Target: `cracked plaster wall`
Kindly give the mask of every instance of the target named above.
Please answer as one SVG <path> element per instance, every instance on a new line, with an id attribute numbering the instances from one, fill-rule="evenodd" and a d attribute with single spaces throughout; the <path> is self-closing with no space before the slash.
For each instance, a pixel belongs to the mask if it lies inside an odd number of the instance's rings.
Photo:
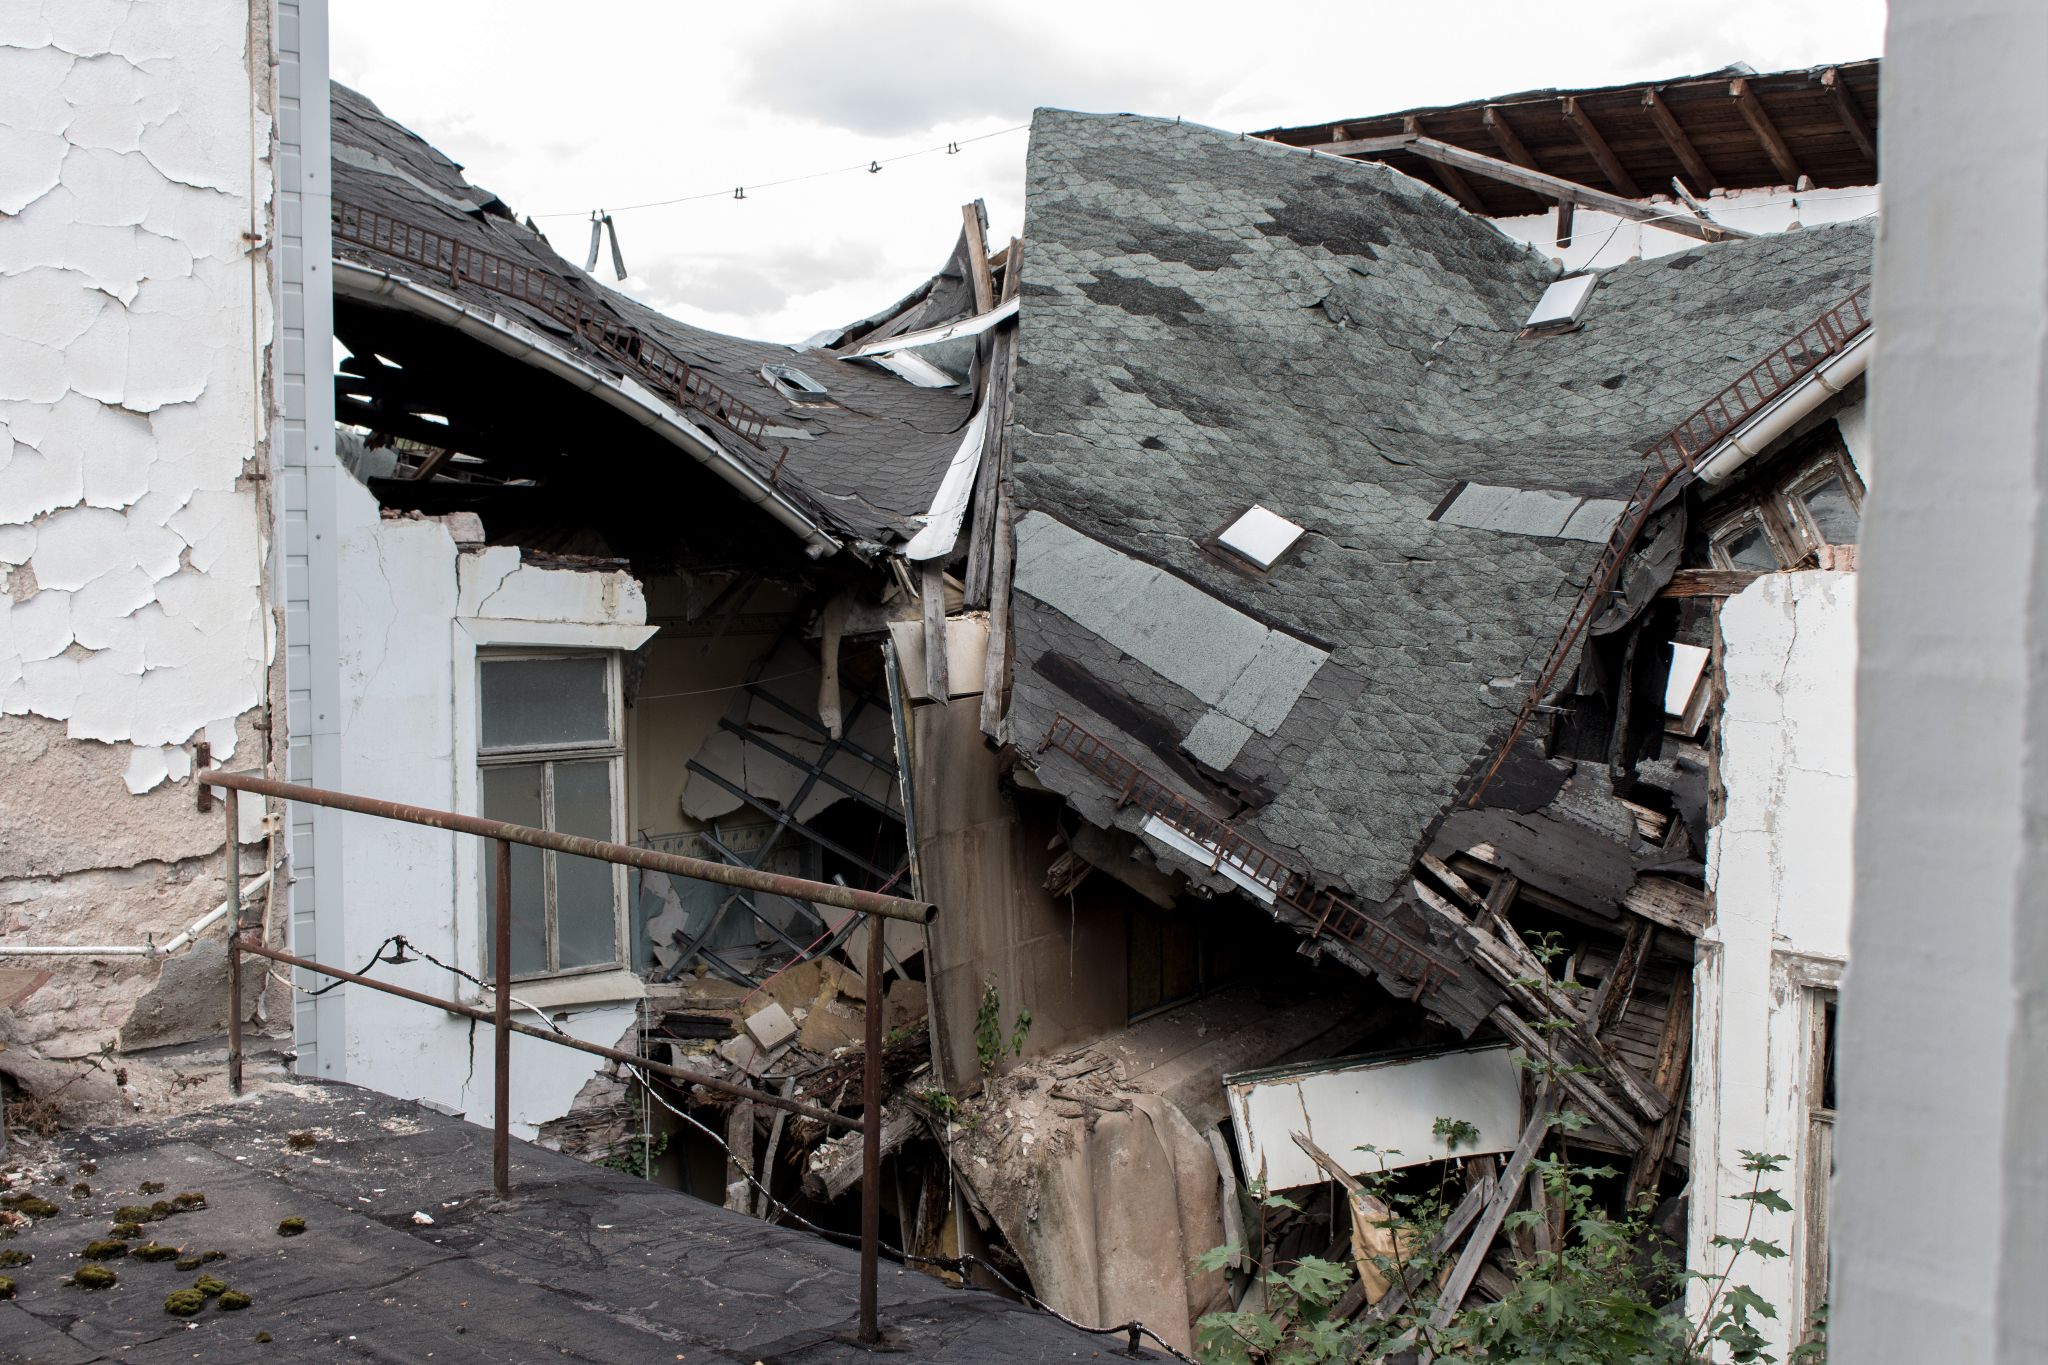
<path id="1" fill-rule="evenodd" d="M 1731 1196 L 1750 1185 L 1740 1165 L 1744 1149 L 1793 1157 L 1778 1185 L 1796 1208 L 1803 1208 L 1808 1173 L 1798 1168 L 1806 1139 L 1808 1013 L 1800 980 L 1839 964 L 1847 953 L 1853 880 L 1852 837 L 1856 800 L 1855 756 L 1856 574 L 1815 572 L 1768 574 L 1725 602 L 1719 618 L 1727 696 L 1720 723 L 1720 778 L 1727 794 L 1724 817 L 1710 833 L 1708 876 L 1715 896 L 1716 922 L 1703 937 L 1695 975 L 1691 1243 L 1700 1271 L 1716 1258 L 1708 1239 L 1740 1232 L 1749 1209 Z M 1787 1323 L 1799 1325 L 1815 1306 L 1799 1303 L 1804 1232 L 1798 1217 L 1759 1210 L 1756 1235 L 1775 1240 L 1791 1255 L 1746 1266 L 1747 1281 L 1781 1311 L 1766 1327 L 1783 1353 Z"/>
<path id="2" fill-rule="evenodd" d="M 239 767 L 264 767 L 268 746 L 260 723 L 272 646 L 263 582 L 266 445 L 261 374 L 272 325 L 266 263 L 243 236 L 270 231 L 268 10 L 229 0 L 23 0 L 0 6 L 0 777 L 8 809 L 0 824 L 0 922 L 17 942 L 122 942 L 170 935 L 221 898 L 201 859 L 220 848 L 219 817 L 197 814 L 188 780 L 197 740 Z M 100 1033 L 116 1025 L 157 967 L 68 959 L 19 1009 L 27 1032 Z M 245 838 L 260 830 L 260 802 L 245 802 Z"/>

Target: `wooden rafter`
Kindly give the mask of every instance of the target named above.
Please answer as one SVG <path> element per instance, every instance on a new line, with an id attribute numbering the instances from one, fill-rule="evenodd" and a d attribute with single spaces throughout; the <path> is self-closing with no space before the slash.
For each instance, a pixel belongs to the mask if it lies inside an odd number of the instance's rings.
<path id="1" fill-rule="evenodd" d="M 1469 212 L 1483 216 L 1488 213 L 1488 209 L 1474 187 L 1456 167 L 1438 163 L 1431 167 L 1441 186 Z M 1424 135 L 1419 119 L 1412 115 L 1403 120 L 1404 128 L 1409 134 L 1419 137 Z"/>
<path id="2" fill-rule="evenodd" d="M 995 304 L 995 292 L 987 248 L 981 200 L 962 205 L 962 213 L 970 276 L 975 296 L 977 313 L 988 312 Z"/>
<path id="3" fill-rule="evenodd" d="M 1828 91 L 1844 128 L 1875 169 L 1878 155 L 1875 133 L 1852 94 L 1843 82 L 1838 69 L 1830 66 L 1820 76 L 1822 87 Z"/>
<path id="4" fill-rule="evenodd" d="M 1595 124 L 1580 106 L 1576 97 L 1567 96 L 1561 101 L 1564 118 L 1615 189 L 1627 199 L 1644 198 L 1642 191 L 1623 166 Z"/>
<path id="5" fill-rule="evenodd" d="M 1489 105 L 1482 112 L 1483 123 L 1507 160 L 1530 169 L 1540 169 L 1518 133 L 1500 109 L 1496 106 Z"/>
<path id="6" fill-rule="evenodd" d="M 1400 151 L 1532 191 L 1539 195 L 1640 222 L 1652 222 L 1673 232 L 1708 242 L 1750 237 L 1752 233 L 1673 211 L 1668 207 L 1633 200 L 1429 138 L 1403 134 L 1386 137 L 1357 139 L 1316 148 L 1318 152 L 1335 155 L 1377 157 Z"/>
<path id="7" fill-rule="evenodd" d="M 1729 92 L 1746 121 L 1764 148 L 1777 171 L 1787 184 L 1797 184 L 1802 178 L 1802 173 L 1789 147 L 1764 108 L 1747 79 L 1738 77 L 1729 83 Z"/>
<path id="8" fill-rule="evenodd" d="M 1701 156 L 1657 89 L 1648 87 L 1644 92 L 1642 103 L 1663 140 L 1681 165 L 1696 192 L 1703 194 L 1719 187 L 1720 182 Z"/>

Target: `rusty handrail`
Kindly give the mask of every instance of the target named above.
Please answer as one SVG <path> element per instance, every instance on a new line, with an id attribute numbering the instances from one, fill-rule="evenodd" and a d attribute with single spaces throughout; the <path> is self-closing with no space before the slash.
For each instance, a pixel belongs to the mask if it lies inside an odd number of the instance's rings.
<path id="1" fill-rule="evenodd" d="M 220 787 L 422 825 L 566 853 L 919 924 L 929 923 L 937 909 L 930 903 L 705 860 L 426 807 L 333 791 L 251 774 L 206 769 L 196 775 L 202 787 Z"/>
<path id="2" fill-rule="evenodd" d="M 611 1060 L 688 1084 L 788 1111 L 833 1127 L 862 1133 L 862 1191 L 857 1339 L 870 1346 L 879 1343 L 878 1290 L 884 933 L 873 917 L 927 925 L 937 910 L 929 903 L 441 810 L 208 768 L 196 773 L 199 809 L 210 810 L 212 787 L 225 790 L 224 867 L 234 922 L 227 936 L 228 1016 L 228 1076 L 231 1093 L 243 1093 L 241 955 L 247 953 L 494 1025 L 493 1186 L 501 1197 L 509 1195 L 510 1036 L 519 1033 Z M 511 1019 L 511 847 L 514 843 L 842 908 L 870 916 L 864 978 L 866 1007 L 860 1122 L 780 1096 Z M 497 971 L 491 1010 L 415 991 L 248 940 L 240 907 L 239 794 L 246 792 L 482 837 L 494 841 L 497 873 L 492 917 Z"/>
<path id="3" fill-rule="evenodd" d="M 1522 704 L 1507 735 L 1464 801 L 1475 806 L 1563 671 L 1589 625 L 1602 610 L 1639 535 L 1668 492 L 1685 488 L 1696 476 L 1699 464 L 1722 440 L 1830 358 L 1841 353 L 1872 324 L 1867 305 L 1869 284 L 1853 291 L 1713 395 L 1644 452 L 1645 467 Z"/>

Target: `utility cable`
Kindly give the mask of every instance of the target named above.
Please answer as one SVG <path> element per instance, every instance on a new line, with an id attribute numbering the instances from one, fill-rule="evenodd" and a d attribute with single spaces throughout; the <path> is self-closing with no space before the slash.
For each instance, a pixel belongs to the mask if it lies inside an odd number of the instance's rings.
<path id="1" fill-rule="evenodd" d="M 1020 124 L 987 133 L 955 140 L 910 152 L 757 183 L 744 184 L 654 201 L 648 201 L 600 211 L 612 214 L 664 207 L 717 198 L 746 199 L 749 191 L 776 188 L 837 175 L 864 171 L 877 174 L 883 167 L 920 157 L 942 153 L 950 155 L 956 154 L 967 145 L 1025 130 L 1030 124 Z M 527 215 L 539 219 L 587 216 L 592 210 L 578 209 Z"/>

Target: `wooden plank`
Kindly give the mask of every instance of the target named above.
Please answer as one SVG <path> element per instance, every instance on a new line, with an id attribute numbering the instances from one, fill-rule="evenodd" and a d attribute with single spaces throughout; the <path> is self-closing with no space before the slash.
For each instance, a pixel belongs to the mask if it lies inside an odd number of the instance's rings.
<path id="1" fill-rule="evenodd" d="M 1410 138 L 1397 149 L 1456 166 L 1468 171 L 1519 186 L 1549 198 L 1574 202 L 1577 206 L 1608 213 L 1634 221 L 1653 223 L 1673 232 L 1707 242 L 1748 238 L 1754 234 L 1722 224 L 1698 220 L 1683 214 L 1674 214 L 1669 206 L 1660 206 L 1625 198 L 1428 138 Z"/>
<path id="2" fill-rule="evenodd" d="M 1789 147 L 1771 120 L 1747 79 L 1738 77 L 1729 83 L 1729 94 L 1735 101 L 1739 110 L 1786 184 L 1797 185 L 1803 176 Z"/>
<path id="3" fill-rule="evenodd" d="M 984 609 L 989 603 L 998 486 L 1001 476 L 998 453 L 1006 439 L 1018 330 L 1014 325 L 1004 324 L 993 343 L 992 358 L 984 381 L 983 401 L 990 409 L 969 518 L 969 542 L 962 604 L 970 610 Z"/>
<path id="4" fill-rule="evenodd" d="M 1664 1118 L 1650 1128 L 1630 1167 L 1624 1199 L 1632 1205 L 1641 1191 L 1653 1184 L 1673 1148 L 1687 1106 L 1678 1102 L 1687 1081 L 1691 1048 L 1692 986 L 1690 972 L 1682 972 L 1674 983 L 1672 1000 L 1666 1018 L 1654 1081 L 1673 1102 Z"/>
<path id="5" fill-rule="evenodd" d="M 1664 101 L 1656 87 L 1645 88 L 1642 103 L 1663 140 L 1691 179 L 1694 192 L 1705 194 L 1719 187 L 1720 181 L 1701 156 L 1685 131 Z"/>
<path id="6" fill-rule="evenodd" d="M 1441 186 L 1470 213 L 1486 217 L 1488 209 L 1472 185 L 1456 167 L 1435 163 L 1431 168 Z M 1418 136 L 1423 136 L 1419 118 L 1411 115 L 1404 118 L 1404 130 Z"/>
<path id="7" fill-rule="evenodd" d="M 1590 1014 L 1593 1031 L 1596 1037 L 1607 1034 L 1626 1014 L 1640 976 L 1652 928 L 1648 920 L 1637 918 L 1630 921 L 1623 943 L 1614 965 L 1595 993 Z"/>
<path id="8" fill-rule="evenodd" d="M 1006 302 L 1018 295 L 1021 287 L 1021 271 L 1023 255 L 1022 239 L 1013 237 L 1002 254 L 1004 261 L 1003 279 L 999 302 Z"/>
<path id="9" fill-rule="evenodd" d="M 982 203 L 978 200 L 963 206 L 962 213 L 970 274 L 976 300 L 976 313 L 986 313 L 996 304 L 993 280 L 988 258 Z"/>
<path id="10" fill-rule="evenodd" d="M 457 452 L 451 447 L 443 447 L 434 450 L 412 473 L 410 478 L 415 481 L 426 481 L 441 471 Z"/>
<path id="11" fill-rule="evenodd" d="M 1644 198 L 1643 192 L 1623 166 L 1595 124 L 1580 106 L 1576 97 L 1567 96 L 1560 102 L 1564 118 L 1615 189 L 1626 198 L 1633 200 Z"/>
<path id="12" fill-rule="evenodd" d="M 947 705 L 950 694 L 947 653 L 947 620 L 945 602 L 945 574 L 942 560 L 932 560 L 923 564 L 920 592 L 925 663 L 925 687 L 932 702 Z"/>
<path id="13" fill-rule="evenodd" d="M 1484 898 L 1468 883 L 1441 860 L 1433 855 L 1425 852 L 1420 859 L 1420 864 L 1433 875 L 1453 894 L 1470 908 L 1477 909 L 1484 903 Z"/>
<path id="14" fill-rule="evenodd" d="M 1538 1096 L 1532 1117 L 1502 1173 L 1500 1181 L 1459 1256 L 1430 1317 L 1430 1325 L 1438 1330 L 1446 1327 L 1461 1306 L 1501 1226 L 1514 1203 L 1544 1137 L 1548 1134 L 1552 1112 L 1552 1087 L 1546 1082 Z"/>
<path id="15" fill-rule="evenodd" d="M 1482 112 L 1483 123 L 1506 159 L 1515 164 L 1531 169 L 1541 170 L 1538 164 L 1499 106 L 1487 105 Z"/>
<path id="16" fill-rule="evenodd" d="M 1820 79 L 1822 86 L 1830 95 L 1840 121 L 1858 147 L 1871 162 L 1874 178 L 1878 165 L 1878 146 L 1875 132 L 1852 94 L 1842 81 L 1838 68 L 1830 67 L 1822 72 Z"/>
<path id="17" fill-rule="evenodd" d="M 1671 598 L 1722 597 L 1735 595 L 1766 574 L 1763 570 L 1681 569 L 1674 572 L 1670 581 L 1659 595 Z"/>
<path id="18" fill-rule="evenodd" d="M 1459 1203 L 1418 1259 L 1428 1262 L 1441 1258 L 1465 1233 L 1489 1204 L 1497 1187 L 1495 1177 L 1489 1173 L 1475 1180 Z M 1425 1281 L 1418 1275 L 1413 1282 L 1397 1280 L 1382 1299 L 1367 1310 L 1362 1321 L 1368 1323 L 1384 1320 L 1399 1310 Z M 1363 1306 L 1364 1292 L 1362 1282 L 1355 1281 L 1332 1311 L 1332 1320 L 1341 1321 L 1350 1318 Z"/>
<path id="19" fill-rule="evenodd" d="M 1624 908 L 1653 922 L 1696 939 L 1713 920 L 1713 905 L 1706 892 L 1670 878 L 1662 877 L 1639 877 L 1620 901 Z"/>
<path id="20" fill-rule="evenodd" d="M 1567 248 L 1572 244 L 1574 229 L 1575 205 L 1567 200 L 1558 202 L 1557 215 L 1556 245 L 1561 248 Z"/>
<path id="21" fill-rule="evenodd" d="M 1013 519 L 1010 498 L 1010 451 L 1006 431 L 996 450 L 999 471 L 995 528 L 991 546 L 988 636 L 984 662 L 984 688 L 981 701 L 980 726 L 986 736 L 997 738 L 1008 696 L 1012 573 L 1014 557 Z"/>

